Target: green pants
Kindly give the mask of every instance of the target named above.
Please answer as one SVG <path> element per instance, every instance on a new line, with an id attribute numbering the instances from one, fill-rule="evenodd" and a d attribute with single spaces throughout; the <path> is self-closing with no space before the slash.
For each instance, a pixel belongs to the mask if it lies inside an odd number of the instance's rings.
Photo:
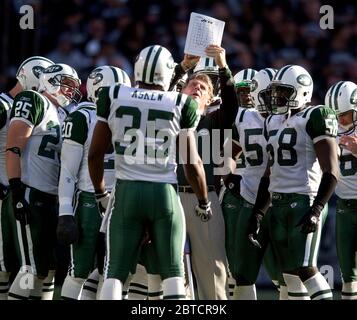
<path id="1" fill-rule="evenodd" d="M 170 184 L 139 181 L 129 181 L 117 180 L 116 184 L 113 204 L 108 221 L 106 237 L 107 260 L 104 273 L 106 278 L 116 278 L 124 283 L 129 273 L 137 262 L 145 230 L 149 231 L 151 241 L 157 255 L 157 260 L 160 267 L 159 273 L 162 279 L 173 277 L 183 277 L 183 253 L 185 237 L 186 236 L 184 214 L 176 191 L 174 186 Z"/>
<path id="2" fill-rule="evenodd" d="M 347 200 L 339 198 L 337 199 L 336 228 L 336 237 L 337 253 L 341 271 L 343 279 L 345 283 L 357 281 L 357 199 Z"/>
<path id="3" fill-rule="evenodd" d="M 71 245 L 71 259 L 69 267 L 69 275 L 80 278 L 87 278 L 90 272 L 94 269 L 98 243 L 99 230 L 100 228 L 102 218 L 99 212 L 94 193 L 87 192 L 78 190 L 76 193 L 75 206 L 75 220 L 78 228 L 79 236 L 79 240 L 75 244 Z"/>
<path id="4" fill-rule="evenodd" d="M 230 190 L 226 190 L 221 204 L 225 226 L 225 245 L 228 263 L 230 271 L 233 277 L 235 273 L 234 267 L 235 265 L 235 242 L 237 223 L 238 218 L 240 209 L 243 203 L 243 199 L 239 196 L 234 195 Z"/>
<path id="5" fill-rule="evenodd" d="M 12 210 L 11 197 L 8 195 L 4 200 L 0 201 L 0 271 L 5 272 L 17 272 L 19 265 L 18 254 L 19 256 L 19 249 L 17 245 L 16 226 L 16 221 Z"/>
<path id="6" fill-rule="evenodd" d="M 269 213 L 263 218 L 258 240 L 262 247 L 261 249 L 254 246 L 248 239 L 248 225 L 252 212 L 253 205 L 240 196 L 234 195 L 228 190 L 224 196 L 222 203 L 222 210 L 224 215 L 226 227 L 226 248 L 229 265 L 230 270 L 238 285 L 253 285 L 256 281 L 264 258 L 264 265 L 272 279 L 279 279 L 280 272 L 277 267 L 277 263 L 269 244 L 269 237 L 267 225 L 267 221 Z"/>
<path id="7" fill-rule="evenodd" d="M 321 220 L 318 229 L 313 233 L 305 234 L 300 231 L 301 227 L 297 227 L 297 225 L 310 208 L 310 196 L 298 194 L 273 193 L 272 198 L 272 207 L 270 211 L 270 217 L 268 223 L 269 232 L 273 248 L 278 260 L 282 271 L 285 272 L 293 271 L 301 267 L 316 267 L 322 227 L 327 216 L 327 204 L 321 214 Z"/>
<path id="8" fill-rule="evenodd" d="M 20 257 L 22 266 L 31 266 L 34 274 L 41 277 L 46 277 L 48 274 L 48 270 L 55 270 L 55 255 L 56 233 L 58 210 L 58 200 L 57 196 L 45 193 L 36 189 L 27 186 L 25 195 L 30 207 L 30 212 L 27 225 L 22 224 L 16 220 L 17 234 L 20 251 Z"/>

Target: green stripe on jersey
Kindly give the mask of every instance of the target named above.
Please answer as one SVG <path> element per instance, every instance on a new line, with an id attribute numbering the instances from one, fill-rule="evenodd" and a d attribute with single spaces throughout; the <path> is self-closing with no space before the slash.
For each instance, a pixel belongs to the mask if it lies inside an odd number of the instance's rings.
<path id="1" fill-rule="evenodd" d="M 242 111 L 239 118 L 239 122 L 240 124 L 243 120 L 244 115 L 247 109 L 242 109 Z"/>
<path id="2" fill-rule="evenodd" d="M 23 91 L 18 94 L 15 98 L 11 112 L 10 119 L 15 118 L 13 117 L 25 119 L 31 123 L 35 126 L 39 124 L 42 120 L 44 116 L 45 104 L 49 104 L 48 103 L 47 99 L 43 98 L 40 94 L 36 92 L 31 90 L 26 90 L 28 91 Z"/>
<path id="3" fill-rule="evenodd" d="M 187 96 L 186 100 L 182 109 L 181 116 L 180 125 L 182 129 L 187 128 L 195 128 L 197 125 L 200 118 L 198 114 L 198 106 L 197 102 L 193 99 L 191 97 Z"/>
<path id="4" fill-rule="evenodd" d="M 309 115 L 309 119 L 306 124 L 306 131 L 309 135 L 312 140 L 320 136 L 325 136 L 336 137 L 337 133 L 338 124 L 335 112 L 330 108 L 323 106 L 314 107 Z"/>
<path id="5" fill-rule="evenodd" d="M 113 91 L 113 98 L 116 99 L 118 98 L 119 90 L 120 88 L 120 84 L 119 84 L 117 85 L 116 85 Z"/>
<path id="6" fill-rule="evenodd" d="M 111 99 L 110 99 L 109 95 L 109 91 L 110 87 L 102 87 L 98 95 L 98 99 L 96 104 L 97 106 L 97 116 L 106 119 L 108 119 L 110 112 Z"/>
<path id="7" fill-rule="evenodd" d="M 82 113 L 85 110 L 77 110 L 69 115 L 66 119 L 63 126 L 65 128 L 64 131 L 64 139 L 66 139 L 74 141 L 82 145 L 86 142 L 88 135 L 88 127 L 87 120 L 86 116 Z"/>

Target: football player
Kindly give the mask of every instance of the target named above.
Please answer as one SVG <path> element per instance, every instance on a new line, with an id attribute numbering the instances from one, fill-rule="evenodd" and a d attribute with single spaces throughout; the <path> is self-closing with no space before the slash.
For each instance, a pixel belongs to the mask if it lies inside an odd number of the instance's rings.
<path id="1" fill-rule="evenodd" d="M 258 233 L 262 219 L 270 204 L 270 193 L 272 193 L 272 206 L 266 217 L 272 246 L 277 258 L 289 292 L 293 286 L 290 280 L 290 275 L 299 276 L 312 299 L 332 299 L 332 292 L 327 282 L 316 267 L 322 225 L 327 213 L 327 203 L 336 186 L 338 176 L 337 147 L 335 139 L 337 132 L 337 121 L 335 113 L 332 109 L 322 106 L 309 106 L 313 90 L 313 82 L 311 76 L 303 67 L 295 65 L 286 65 L 276 73 L 272 82 L 265 92 L 265 104 L 273 115 L 271 121 L 266 124 L 267 132 L 271 131 L 270 125 L 276 115 L 275 120 L 280 123 L 275 134 L 269 136 L 269 150 L 272 160 L 268 162 L 267 168 L 260 182 L 258 192 L 249 224 L 250 237 L 254 242 Z"/>
<path id="2" fill-rule="evenodd" d="M 169 87 L 174 67 L 173 58 L 167 49 L 158 45 L 144 48 L 137 57 L 134 68 L 135 80 L 140 88 L 131 88 L 119 85 L 104 88 L 100 91 L 97 106 L 98 121 L 96 125 L 89 154 L 89 170 L 96 194 L 103 194 L 105 190 L 102 161 L 108 144 L 112 140 L 116 154 L 116 182 L 113 205 L 109 213 L 106 234 L 106 248 L 107 256 L 100 299 L 121 299 L 123 286 L 132 268 L 136 263 L 143 237 L 147 231 L 157 254 L 161 279 L 163 280 L 163 299 L 185 299 L 185 291 L 183 277 L 183 248 L 185 236 L 184 214 L 177 194 L 176 159 L 175 151 L 176 139 L 182 130 L 184 134 L 180 150 L 189 152 L 183 154 L 186 160 L 187 176 L 199 199 L 198 214 L 208 220 L 211 215 L 203 167 L 196 150 L 193 133 L 199 118 L 196 101 L 185 95 L 175 92 L 165 92 Z"/>
<path id="3" fill-rule="evenodd" d="M 341 151 L 339 159 L 340 169 L 340 178 L 337 184 L 335 192 L 337 196 L 336 215 L 336 233 L 337 253 L 343 280 L 341 299 L 357 300 L 357 270 L 356 251 L 357 221 L 356 217 L 357 205 L 357 154 L 352 151 L 350 144 L 352 139 L 356 139 L 357 109 L 357 85 L 350 81 L 340 81 L 332 86 L 328 91 L 325 97 L 325 105 L 335 110 L 338 116 L 339 128 L 339 135 L 338 140 Z"/>
<path id="4" fill-rule="evenodd" d="M 59 185 L 59 215 L 57 229 L 57 239 L 66 245 L 70 245 L 70 264 L 68 274 L 63 284 L 61 294 L 62 299 L 78 299 L 83 284 L 90 272 L 94 269 L 95 261 L 100 235 L 99 231 L 102 219 L 101 214 L 97 205 L 93 186 L 89 176 L 88 165 L 88 153 L 96 121 L 96 109 L 95 104 L 101 87 L 117 84 L 132 85 L 128 76 L 122 69 L 111 66 L 102 66 L 94 69 L 88 77 L 87 82 L 88 102 L 82 102 L 66 119 L 63 126 L 63 141 L 61 153 L 61 167 Z M 115 179 L 114 172 L 114 152 L 111 146 L 106 155 L 104 165 L 106 184 L 109 192 L 113 188 Z M 105 261 L 101 261 L 103 257 L 97 257 L 97 263 L 102 266 Z"/>
<path id="5" fill-rule="evenodd" d="M 42 284 L 49 271 L 54 269 L 54 249 L 56 238 L 57 211 L 58 199 L 59 154 L 61 146 L 61 137 L 59 107 L 65 107 L 74 100 L 77 104 L 81 97 L 79 89 L 80 81 L 75 70 L 66 64 L 53 64 L 44 69 L 40 75 L 40 81 L 39 92 L 28 90 L 19 93 L 15 98 L 11 112 L 6 149 L 6 165 L 13 211 L 16 219 L 17 234 L 21 255 L 21 269 L 9 290 L 9 299 L 26 299 L 31 295 L 35 299 L 41 298 Z M 31 292 L 32 285 L 23 286 L 24 281 L 34 285 Z"/>
<path id="6" fill-rule="evenodd" d="M 39 86 L 39 77 L 42 71 L 47 67 L 53 64 L 52 60 L 39 56 L 33 56 L 22 62 L 17 71 L 16 75 L 17 83 L 9 92 L 0 94 L 0 184 L 0 238 L 0 300 L 7 299 L 10 271 L 16 272 L 18 267 L 15 245 L 16 241 L 16 234 L 15 219 L 12 210 L 9 195 L 9 186 L 6 171 L 5 156 L 6 142 L 10 116 L 13 100 L 18 93 L 25 90 L 33 90 L 37 91 Z"/>

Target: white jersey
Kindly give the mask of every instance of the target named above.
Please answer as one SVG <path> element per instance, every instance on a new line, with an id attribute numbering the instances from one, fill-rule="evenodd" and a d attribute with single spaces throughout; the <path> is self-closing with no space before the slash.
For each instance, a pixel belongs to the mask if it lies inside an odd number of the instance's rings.
<path id="1" fill-rule="evenodd" d="M 46 97 L 32 90 L 20 92 L 15 98 L 11 113 L 11 118 L 10 123 L 14 121 L 23 121 L 32 128 L 32 132 L 24 149 L 21 156 L 21 179 L 24 184 L 47 193 L 56 195 L 58 192 L 58 183 L 60 163 L 59 158 L 61 143 L 61 137 L 60 122 L 58 110 Z"/>
<path id="2" fill-rule="evenodd" d="M 264 125 L 264 119 L 256 109 L 252 108 L 239 108 L 235 122 L 235 132 L 233 132 L 233 139 L 242 149 L 244 155 L 245 167 L 240 173 L 242 177 L 240 188 L 240 194 L 245 200 L 251 203 L 255 203 L 261 176 L 262 176 L 266 168 L 268 157 L 266 150 L 267 141 L 263 133 Z"/>
<path id="3" fill-rule="evenodd" d="M 6 144 L 8 128 L 10 116 L 11 109 L 13 102 L 13 98 L 9 94 L 5 93 L 1 93 L 0 96 L 0 183 L 7 186 L 8 182 L 6 167 Z"/>
<path id="4" fill-rule="evenodd" d="M 336 137 L 337 131 L 337 121 L 335 113 L 332 109 L 322 106 L 309 107 L 296 114 L 285 119 L 284 117 L 278 116 L 280 124 L 275 135 L 269 136 L 268 144 L 274 160 L 271 169 L 269 192 L 292 193 L 297 193 L 312 196 L 316 196 L 321 179 L 321 170 L 315 153 L 314 144 L 323 139 L 330 137 Z M 272 128 L 269 119 L 277 116 L 270 116 L 267 120 L 266 124 L 268 133 L 277 127 Z"/>
<path id="5" fill-rule="evenodd" d="M 89 192 L 94 192 L 94 188 L 89 174 L 88 163 L 88 155 L 90 146 L 92 139 L 94 128 L 97 122 L 96 109 L 95 105 L 89 102 L 81 102 L 75 110 L 75 111 L 68 115 L 64 123 L 63 130 L 64 144 L 69 143 L 76 143 L 80 145 L 82 149 L 82 154 L 80 159 L 72 159 L 80 164 L 78 173 L 76 175 L 76 186 L 78 190 Z M 107 189 L 111 191 L 115 183 L 114 162 L 114 150 L 108 150 L 108 154 L 105 155 L 104 170 L 104 177 Z"/>
<path id="6" fill-rule="evenodd" d="M 147 90 L 117 85 L 110 87 L 105 87 L 100 91 L 97 103 L 97 112 L 98 120 L 107 122 L 112 134 L 112 141 L 116 154 L 115 165 L 117 179 L 147 181 L 166 183 L 177 183 L 176 170 L 176 139 L 181 129 L 196 129 L 199 119 L 197 104 L 193 99 L 182 93 Z"/>
<path id="7" fill-rule="evenodd" d="M 352 154 L 350 151 L 344 148 L 341 148 L 341 154 L 339 158 L 340 172 L 339 180 L 338 181 L 335 192 L 338 197 L 344 199 L 357 199 L 357 155 Z M 357 131 L 355 128 L 355 131 L 347 135 L 353 136 L 357 136 Z"/>

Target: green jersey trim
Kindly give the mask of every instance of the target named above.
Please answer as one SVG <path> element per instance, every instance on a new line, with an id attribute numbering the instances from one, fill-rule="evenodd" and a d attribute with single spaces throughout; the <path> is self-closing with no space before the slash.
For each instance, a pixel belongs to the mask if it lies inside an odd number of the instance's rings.
<path id="1" fill-rule="evenodd" d="M 107 122 L 109 117 L 110 112 L 111 100 L 109 93 L 110 87 L 102 87 L 98 95 L 98 99 L 96 104 L 97 106 L 97 116 L 100 117 L 101 121 Z"/>
<path id="2" fill-rule="evenodd" d="M 182 129 L 196 128 L 198 124 L 200 117 L 198 114 L 198 106 L 197 102 L 193 99 L 191 97 L 187 96 L 186 100 L 182 109 L 180 125 Z"/>
<path id="3" fill-rule="evenodd" d="M 325 137 L 336 137 L 338 130 L 338 124 L 336 115 L 334 111 L 330 108 L 323 106 L 317 106 L 310 109 L 310 114 L 306 116 L 310 119 L 306 122 L 306 131 L 309 135 L 314 142 L 322 139 L 315 139 L 322 136 Z"/>
<path id="4" fill-rule="evenodd" d="M 63 136 L 65 140 L 67 139 L 78 143 L 82 145 L 84 145 L 87 139 L 88 135 L 88 124 L 86 115 L 82 112 L 85 112 L 85 108 L 84 111 L 82 108 L 70 114 L 66 119 L 63 126 L 64 129 Z"/>
<path id="5" fill-rule="evenodd" d="M 32 90 L 28 90 L 19 93 L 15 98 L 11 112 L 10 119 L 12 120 L 14 119 L 21 120 L 27 123 L 32 127 L 36 126 L 41 123 L 43 119 L 45 111 L 49 106 L 48 100 L 43 97 L 38 93 Z"/>

